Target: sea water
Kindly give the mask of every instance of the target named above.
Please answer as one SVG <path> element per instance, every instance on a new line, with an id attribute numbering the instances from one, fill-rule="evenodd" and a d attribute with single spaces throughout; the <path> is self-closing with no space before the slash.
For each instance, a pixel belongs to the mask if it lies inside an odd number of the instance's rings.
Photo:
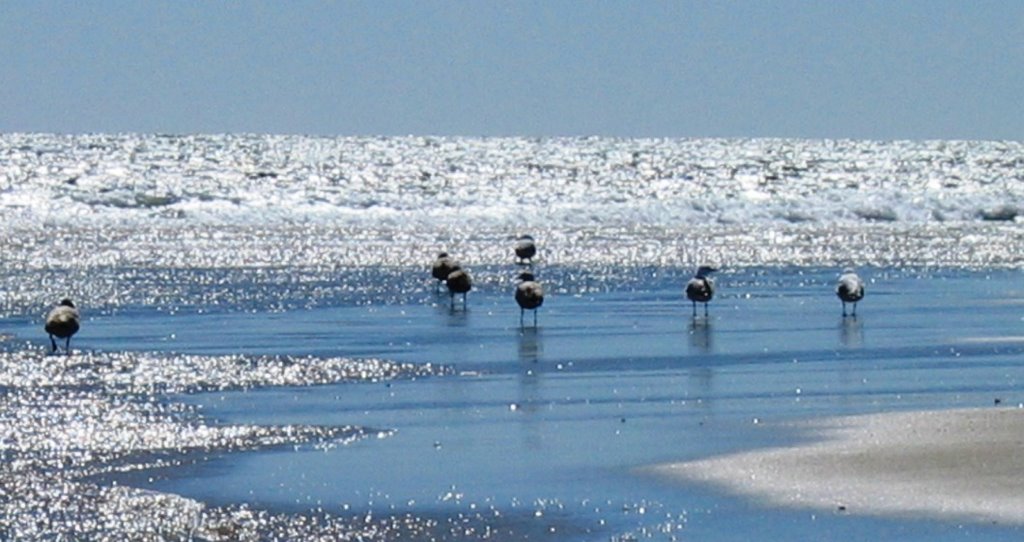
<path id="1" fill-rule="evenodd" d="M 1022 146 L 1016 142 L 450 138 L 323 138 L 294 136 L 40 135 L 0 135 L 0 390 L 3 403 L 0 532 L 6 538 L 161 536 L 167 538 L 307 538 L 315 536 L 472 540 L 745 539 L 768 532 L 783 537 L 849 538 L 857 533 L 912 538 L 1007 536 L 1006 529 L 913 519 L 887 520 L 767 508 L 703 488 L 674 486 L 643 473 L 647 465 L 805 439 L 786 422 L 815 416 L 1014 403 L 1021 378 Z M 549 293 L 536 326 L 522 327 L 511 293 L 518 270 L 510 248 L 520 232 L 537 237 L 541 255 L 531 268 Z M 70 356 L 50 355 L 40 316 L 65 295 L 80 305 L 85 319 Z M 443 249 L 459 259 L 476 281 L 465 311 L 429 278 L 429 263 Z M 698 264 L 716 265 L 718 290 L 708 318 L 693 318 L 681 288 Z M 832 282 L 844 266 L 857 266 L 869 284 L 857 318 L 842 318 Z"/>

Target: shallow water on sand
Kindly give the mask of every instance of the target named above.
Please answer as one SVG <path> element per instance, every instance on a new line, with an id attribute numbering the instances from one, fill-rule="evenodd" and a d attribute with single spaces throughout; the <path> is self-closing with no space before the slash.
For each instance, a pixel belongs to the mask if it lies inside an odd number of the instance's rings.
<path id="1" fill-rule="evenodd" d="M 134 350 L 210 354 L 382 357 L 393 361 L 449 366 L 453 373 L 386 381 L 351 381 L 317 386 L 256 388 L 175 395 L 173 400 L 196 406 L 204 418 L 220 424 L 355 426 L 381 431 L 377 437 L 325 448 L 305 445 L 241 452 L 213 451 L 184 466 L 110 475 L 99 479 L 182 495 L 214 505 L 244 504 L 281 513 L 428 518 L 472 526 L 475 534 L 449 535 L 450 539 L 606 540 L 610 538 L 733 540 L 760 538 L 849 539 L 868 535 L 909 540 L 997 539 L 1020 534 L 1017 528 L 917 519 L 878 519 L 850 513 L 779 509 L 723 494 L 707 487 L 674 483 L 650 476 L 643 467 L 755 447 L 784 445 L 806 437 L 785 422 L 810 418 L 871 412 L 1024 403 L 1024 288 L 1017 271 L 970 272 L 955 270 L 889 271 L 863 268 L 868 293 L 855 318 L 843 318 L 832 288 L 836 270 L 751 268 L 721 273 L 709 318 L 692 319 L 680 289 L 687 272 L 673 269 L 631 270 L 631 286 L 551 294 L 538 316 L 539 327 L 522 329 L 508 285 L 490 284 L 470 294 L 467 310 L 450 310 L 446 294 L 435 298 L 424 280 L 424 296 L 407 302 L 338 305 L 269 313 L 125 311 L 92 317 L 76 348 L 101 351 Z M 17 337 L 38 337 L 34 324 L 10 325 Z"/>
<path id="2" fill-rule="evenodd" d="M 785 510 L 651 477 L 645 466 L 804 439 L 787 421 L 855 413 L 1020 403 L 1024 195 L 1018 142 L 521 138 L 326 138 L 262 135 L 94 135 L 4 134 L 0 147 L 0 539 L 213 539 L 522 540 L 864 538 L 1009 537 L 1017 530 L 929 521 L 892 520 Z M 548 293 L 537 329 L 521 330 L 512 291 L 511 243 L 525 231 L 541 244 L 536 270 Z M 475 283 L 466 311 L 453 311 L 426 276 L 429 260 L 443 248 L 469 267 Z M 79 303 L 85 320 L 69 357 L 48 355 L 41 319 L 47 307 L 65 295 Z M 706 262 L 724 267 L 709 318 L 694 322 L 681 290 L 693 267 Z M 869 287 L 857 319 L 842 317 L 831 284 L 846 264 L 861 266 Z"/>

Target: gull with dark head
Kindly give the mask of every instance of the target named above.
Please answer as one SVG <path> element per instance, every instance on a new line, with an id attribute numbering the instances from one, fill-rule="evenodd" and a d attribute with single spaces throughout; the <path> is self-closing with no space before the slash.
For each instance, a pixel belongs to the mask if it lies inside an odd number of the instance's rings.
<path id="1" fill-rule="evenodd" d="M 532 310 L 534 318 L 534 327 L 537 328 L 537 309 L 542 306 L 544 299 L 544 292 L 540 283 L 536 281 L 535 277 L 532 273 L 526 272 L 522 272 L 518 277 L 519 282 L 516 287 L 515 294 L 515 299 L 521 310 L 520 324 L 522 329 L 523 325 L 524 315 L 526 310 Z"/>
<path id="2" fill-rule="evenodd" d="M 446 279 L 446 284 L 450 294 L 451 300 L 451 308 L 455 309 L 455 294 L 462 294 L 463 308 L 466 309 L 466 295 L 472 288 L 472 283 L 469 274 L 461 268 L 457 268 L 448 275 Z"/>
<path id="3" fill-rule="evenodd" d="M 66 355 L 70 355 L 70 339 L 80 328 L 80 315 L 78 310 L 70 299 L 65 298 L 54 308 L 47 315 L 44 328 L 48 334 L 51 341 L 52 348 L 52 352 L 56 353 L 58 349 L 57 343 L 54 337 L 65 339 L 65 351 Z"/>
<path id="4" fill-rule="evenodd" d="M 458 262 L 451 258 L 447 252 L 440 252 L 432 265 L 431 273 L 433 278 L 437 280 L 435 284 L 435 294 L 439 291 L 440 284 L 446 281 L 449 275 L 454 271 L 460 268 Z"/>
<path id="5" fill-rule="evenodd" d="M 695 276 L 688 281 L 685 290 L 686 296 L 693 304 L 693 316 L 697 317 L 697 302 L 704 303 L 704 316 L 708 317 L 708 302 L 713 298 L 714 292 L 714 281 L 708 276 L 717 270 L 709 266 L 700 266 L 697 270 Z"/>
<path id="6" fill-rule="evenodd" d="M 532 236 L 528 235 L 522 235 L 517 238 L 514 248 L 515 255 L 518 259 L 518 263 L 523 264 L 532 264 L 532 259 L 536 254 L 537 250 L 535 242 Z"/>
<path id="7" fill-rule="evenodd" d="M 843 312 L 843 317 L 847 317 L 846 306 L 847 302 L 853 304 L 851 316 L 856 316 L 856 309 L 857 303 L 863 298 L 865 293 L 863 281 L 855 272 L 852 268 L 846 268 L 839 277 L 835 292 L 842 302 Z"/>

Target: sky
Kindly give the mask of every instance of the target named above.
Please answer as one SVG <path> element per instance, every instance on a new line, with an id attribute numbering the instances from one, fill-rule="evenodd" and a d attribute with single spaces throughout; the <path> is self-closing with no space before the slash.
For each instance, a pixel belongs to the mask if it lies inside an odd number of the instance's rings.
<path id="1" fill-rule="evenodd" d="M 0 132 L 278 133 L 339 136 L 354 135 L 694 137 L 795 137 L 799 138 L 1024 140 L 1024 2 L 977 0 L 798 1 L 794 0 L 694 1 L 439 0 L 307 1 L 83 1 L 5 0 L 0 5 Z"/>

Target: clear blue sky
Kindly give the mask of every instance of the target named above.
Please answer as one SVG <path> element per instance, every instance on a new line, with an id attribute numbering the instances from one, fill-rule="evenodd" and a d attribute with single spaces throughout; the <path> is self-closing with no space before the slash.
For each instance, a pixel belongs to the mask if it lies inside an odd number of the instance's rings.
<path id="1" fill-rule="evenodd" d="M 0 4 L 0 132 L 293 133 L 331 135 L 593 135 L 635 137 L 771 136 L 891 139 L 1024 139 L 1024 1 L 1007 1 L 619 1 L 285 1 L 64 1 L 6 0 Z"/>

